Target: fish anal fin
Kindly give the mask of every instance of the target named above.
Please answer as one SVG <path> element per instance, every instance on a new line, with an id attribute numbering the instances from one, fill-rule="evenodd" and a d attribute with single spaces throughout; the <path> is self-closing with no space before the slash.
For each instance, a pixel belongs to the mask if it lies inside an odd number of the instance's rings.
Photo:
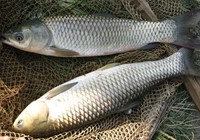
<path id="1" fill-rule="evenodd" d="M 132 107 L 131 109 L 125 110 L 124 113 L 125 114 L 129 115 L 132 114 L 133 110 Z"/>
<path id="2" fill-rule="evenodd" d="M 79 83 L 77 82 L 73 82 L 75 83 L 63 84 L 54 88 L 47 93 L 46 99 L 49 99 L 58 95 L 63 92 L 67 91 L 68 90 L 77 84 Z"/>
<path id="3" fill-rule="evenodd" d="M 132 108 L 134 108 L 138 106 L 142 103 L 142 100 L 138 99 L 139 100 L 136 100 L 128 104 L 122 108 L 117 111 L 116 113 L 119 113 L 124 112 L 126 114 L 131 114 L 132 112 Z"/>
<path id="4" fill-rule="evenodd" d="M 149 49 L 157 48 L 159 45 L 159 43 L 157 42 L 152 42 L 154 43 L 150 43 L 140 48 L 140 50 Z M 166 42 L 161 42 L 164 43 Z"/>

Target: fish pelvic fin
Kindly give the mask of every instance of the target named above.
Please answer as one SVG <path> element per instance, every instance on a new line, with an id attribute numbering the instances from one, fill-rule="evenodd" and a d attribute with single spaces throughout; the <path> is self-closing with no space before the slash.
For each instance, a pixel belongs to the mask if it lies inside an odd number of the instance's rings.
<path id="1" fill-rule="evenodd" d="M 184 47 L 189 48 L 200 48 L 200 39 L 195 32 L 195 28 L 199 22 L 200 20 L 200 9 L 196 9 L 189 12 L 186 12 L 185 14 L 178 16 L 172 19 L 174 20 L 177 27 L 176 33 L 177 33 L 176 39 L 173 43 L 173 44 Z"/>

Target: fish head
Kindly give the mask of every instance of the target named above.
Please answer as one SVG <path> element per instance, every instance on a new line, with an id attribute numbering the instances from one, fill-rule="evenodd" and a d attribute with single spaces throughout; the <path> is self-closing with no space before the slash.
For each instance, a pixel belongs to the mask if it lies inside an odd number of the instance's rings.
<path id="1" fill-rule="evenodd" d="M 37 52 L 43 49 L 47 46 L 50 41 L 50 32 L 46 26 L 45 24 L 38 20 L 34 20 L 26 23 L 13 28 L 6 32 L 1 35 L 2 37 L 2 42 L 9 45 L 22 50 L 30 52 Z"/>
<path id="2" fill-rule="evenodd" d="M 33 136 L 46 131 L 48 127 L 48 122 L 49 110 L 47 105 L 45 102 L 39 101 L 36 100 L 27 106 L 16 119 L 13 124 L 13 130 L 17 132 L 23 133 L 29 135 L 33 135 Z"/>

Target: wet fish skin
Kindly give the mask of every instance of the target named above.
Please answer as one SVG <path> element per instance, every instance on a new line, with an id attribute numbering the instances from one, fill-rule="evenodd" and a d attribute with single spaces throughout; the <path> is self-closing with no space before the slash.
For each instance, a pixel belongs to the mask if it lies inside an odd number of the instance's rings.
<path id="1" fill-rule="evenodd" d="M 167 43 L 171 43 L 185 47 L 198 48 L 200 44 L 200 40 L 196 38 L 192 38 L 192 36 L 190 33 L 190 29 L 197 25 L 200 19 L 200 10 L 195 10 L 177 17 L 158 22 L 142 21 L 137 21 L 129 19 L 111 18 L 91 16 L 65 16 L 47 17 L 40 20 L 36 19 L 37 20 L 30 21 L 14 29 L 9 33 L 3 34 L 4 38 L 3 42 L 13 46 L 19 49 L 40 54 L 53 56 L 64 57 L 76 57 L 95 56 L 106 55 L 124 52 L 132 50 L 141 49 L 146 49 L 150 46 L 144 47 L 144 46 L 150 43 L 159 42 Z M 23 38 L 21 41 L 19 37 L 16 37 L 21 35 Z"/>
<path id="2" fill-rule="evenodd" d="M 175 41 L 174 37 L 176 36 L 174 32 L 176 28 L 174 21 L 170 20 L 163 22 L 153 22 L 141 21 L 139 22 L 134 20 L 111 18 L 88 16 L 86 17 L 77 17 L 72 16 L 68 17 L 52 17 L 43 19 L 43 23 L 49 28 L 52 34 L 53 38 L 50 46 L 58 46 L 56 47 L 64 50 L 67 49 L 78 53 L 79 56 L 91 56 L 104 55 L 138 49 L 152 42 L 171 42 Z"/>
<path id="3" fill-rule="evenodd" d="M 195 75 L 200 76 L 199 73 L 191 63 L 192 52 L 183 48 L 171 56 L 162 60 L 120 65 L 116 66 L 107 66 L 82 76 L 76 78 L 58 86 L 49 91 L 40 98 L 33 102 L 25 108 L 23 112 L 18 116 L 13 125 L 15 131 L 37 137 L 48 136 L 73 129 L 96 121 L 112 114 L 125 111 L 125 109 L 133 107 L 131 104 L 137 98 L 159 83 L 166 79 L 186 75 Z"/>

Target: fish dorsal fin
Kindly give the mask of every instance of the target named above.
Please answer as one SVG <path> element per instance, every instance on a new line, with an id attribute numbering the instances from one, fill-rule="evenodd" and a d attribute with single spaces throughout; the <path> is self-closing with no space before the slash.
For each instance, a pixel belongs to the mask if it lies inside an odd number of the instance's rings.
<path id="1" fill-rule="evenodd" d="M 112 64 L 108 64 L 98 69 L 99 70 L 104 70 L 112 68 L 116 66 L 122 65 L 119 63 L 110 63 Z"/>
<path id="2" fill-rule="evenodd" d="M 96 77 L 100 75 L 101 75 L 102 71 L 116 66 L 120 65 L 120 63 L 111 63 L 113 64 L 109 64 L 102 67 L 94 71 L 90 72 L 86 74 L 75 78 L 69 81 L 70 83 L 73 82 L 78 82 L 88 79 L 92 77 Z"/>
<path id="3" fill-rule="evenodd" d="M 46 99 L 49 99 L 56 96 L 57 95 L 68 90 L 77 84 L 79 83 L 77 82 L 73 82 L 75 83 L 63 84 L 54 88 L 47 93 Z"/>
<path id="4" fill-rule="evenodd" d="M 50 46 L 50 49 L 53 50 L 53 54 L 51 54 L 56 56 L 63 57 L 75 57 L 76 56 L 77 57 L 81 55 L 77 52 L 72 50 L 59 48 L 55 46 Z"/>
<path id="5" fill-rule="evenodd" d="M 90 72 L 86 74 L 75 78 L 69 81 L 68 82 L 68 83 L 79 82 L 83 81 L 90 78 L 99 76 L 100 74 L 101 76 L 102 71 L 116 66 L 120 65 L 120 63 L 111 63 L 113 64 L 109 64 L 102 67 L 94 71 Z"/>

